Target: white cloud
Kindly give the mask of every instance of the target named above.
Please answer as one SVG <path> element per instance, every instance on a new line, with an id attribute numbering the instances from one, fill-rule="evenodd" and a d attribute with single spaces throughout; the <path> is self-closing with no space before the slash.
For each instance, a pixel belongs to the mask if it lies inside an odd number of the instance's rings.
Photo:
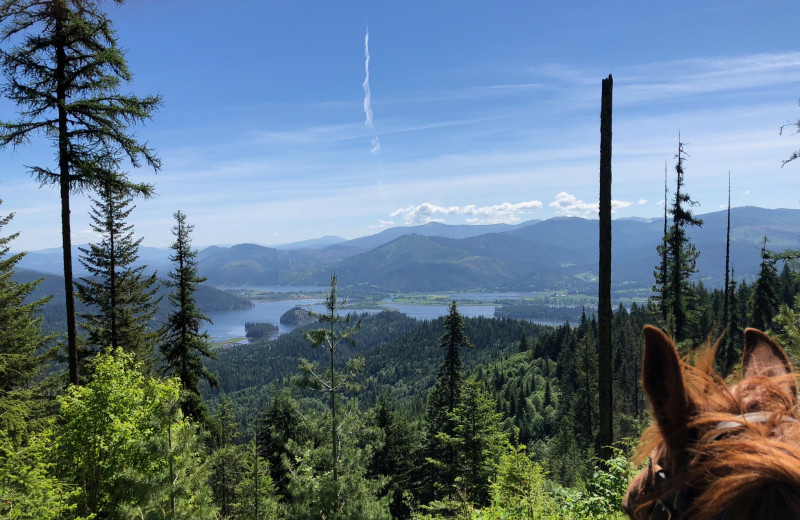
<path id="1" fill-rule="evenodd" d="M 638 203 L 639 205 L 643 205 L 647 204 L 648 200 L 646 199 L 639 199 Z"/>
<path id="2" fill-rule="evenodd" d="M 569 216 L 598 217 L 599 203 L 588 203 L 581 200 L 571 194 L 565 192 L 561 192 L 556 195 L 555 200 L 548 205 L 555 208 L 559 215 Z M 616 200 L 611 200 L 611 207 L 612 213 L 633 205 L 632 202 Z"/>
<path id="3" fill-rule="evenodd" d="M 517 223 L 521 221 L 520 215 L 534 209 L 539 209 L 543 206 L 541 201 L 533 200 L 519 203 L 512 203 L 506 202 L 495 205 L 478 207 L 474 205 L 444 207 L 428 203 L 423 203 L 417 206 L 410 206 L 396 210 L 389 215 L 393 217 L 402 217 L 407 225 L 417 225 L 432 222 L 443 222 L 442 218 L 436 218 L 437 215 L 463 215 L 469 217 L 465 220 L 470 224 Z"/>
<path id="4" fill-rule="evenodd" d="M 568 216 L 597 216 L 598 210 L 598 203 L 587 203 L 579 199 L 573 195 L 565 192 L 561 192 L 556 195 L 555 200 L 548 205 L 555 208 L 558 214 Z"/>

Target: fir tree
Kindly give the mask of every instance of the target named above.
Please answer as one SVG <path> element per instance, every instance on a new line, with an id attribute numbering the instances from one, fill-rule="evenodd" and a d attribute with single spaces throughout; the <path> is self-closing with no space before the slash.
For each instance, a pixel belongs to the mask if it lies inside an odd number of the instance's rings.
<path id="1" fill-rule="evenodd" d="M 426 417 L 427 430 L 426 435 L 426 456 L 427 460 L 426 491 L 427 498 L 442 497 L 452 493 L 457 473 L 457 456 L 452 446 L 442 442 L 442 433 L 445 437 L 452 437 L 455 425 L 451 416 L 460 398 L 462 383 L 460 349 L 473 347 L 464 330 L 464 321 L 457 309 L 456 302 L 452 301 L 448 314 L 444 319 L 445 332 L 439 341 L 439 347 L 445 351 L 445 358 L 437 373 L 437 381 L 429 396 Z"/>
<path id="2" fill-rule="evenodd" d="M 454 425 L 452 437 L 442 433 L 443 440 L 455 448 L 457 455 L 458 476 L 455 481 L 471 502 L 484 506 L 489 503 L 489 487 L 497 464 L 508 442 L 508 437 L 501 429 L 502 414 L 495 411 L 497 406 L 494 400 L 477 380 L 471 379 L 464 383 L 459 402 L 451 416 Z"/>
<path id="3" fill-rule="evenodd" d="M 214 358 L 210 346 L 208 334 L 200 331 L 201 323 L 210 320 L 198 309 L 194 296 L 197 286 L 206 279 L 199 276 L 196 258 L 197 252 L 191 248 L 191 233 L 194 227 L 186 223 L 186 215 L 179 211 L 173 215 L 177 222 L 172 231 L 176 240 L 171 246 L 173 253 L 169 259 L 175 264 L 165 285 L 174 289 L 168 298 L 174 310 L 169 314 L 166 325 L 166 340 L 160 347 L 165 360 L 164 373 L 178 377 L 183 386 L 181 407 L 185 415 L 201 421 L 207 425 L 211 425 L 207 408 L 200 395 L 200 382 L 203 378 L 213 387 L 218 385 L 217 378 L 203 364 L 202 357 Z"/>
<path id="4" fill-rule="evenodd" d="M 28 168 L 40 183 L 59 186 L 61 206 L 61 222 L 68 344 L 69 381 L 78 384 L 78 354 L 73 287 L 70 216 L 70 195 L 76 191 L 96 186 L 99 178 L 117 172 L 126 157 L 135 168 L 143 162 L 158 171 L 160 162 L 151 149 L 138 141 L 128 127 L 149 119 L 162 100 L 157 95 L 141 98 L 119 93 L 121 86 L 132 78 L 110 20 L 99 8 L 100 0 L 4 0 L 0 6 L 0 21 L 3 25 L 3 38 L 9 48 L 0 52 L 0 60 L 8 80 L 2 92 L 20 108 L 18 121 L 0 123 L 0 146 L 20 146 L 38 134 L 50 139 L 56 151 L 56 167 L 34 166 Z M 116 176 L 120 186 L 130 193 L 151 194 L 152 186 L 132 183 L 124 176 Z"/>
<path id="5" fill-rule="evenodd" d="M 44 347 L 52 338 L 43 336 L 41 332 L 42 318 L 38 311 L 49 298 L 27 301 L 39 282 L 25 283 L 17 283 L 12 279 L 17 264 L 23 258 L 24 253 L 9 255 L 10 243 L 19 235 L 15 233 L 6 237 L 0 237 L 0 328 L 3 332 L 0 336 L 0 431 L 6 431 L 14 438 L 30 427 L 31 413 L 35 404 L 41 402 L 37 395 L 35 382 L 49 353 Z M 0 218 L 0 230 L 13 219 L 13 214 Z"/>
<path id="6" fill-rule="evenodd" d="M 753 287 L 753 291 L 751 295 L 750 304 L 752 311 L 750 322 L 751 326 L 763 331 L 769 328 L 773 318 L 778 311 L 779 301 L 777 293 L 778 277 L 775 258 L 772 257 L 766 247 L 768 240 L 766 236 L 762 239 L 761 260 L 759 275 Z"/>
<path id="7" fill-rule="evenodd" d="M 136 266 L 141 238 L 134 240 L 133 226 L 125 221 L 136 206 L 130 206 L 132 198 L 128 192 L 119 188 L 118 184 L 105 179 L 99 189 L 99 198 L 93 200 L 94 206 L 90 212 L 92 230 L 102 237 L 101 241 L 86 248 L 80 248 L 82 255 L 80 261 L 90 276 L 82 278 L 76 285 L 78 297 L 91 311 L 80 315 L 85 320 L 81 325 L 86 331 L 87 356 L 108 349 L 121 347 L 134 354 L 136 360 L 148 371 L 154 362 L 154 348 L 160 338 L 159 332 L 151 327 L 160 299 L 155 297 L 157 277 L 156 272 L 146 277 L 143 265 Z"/>

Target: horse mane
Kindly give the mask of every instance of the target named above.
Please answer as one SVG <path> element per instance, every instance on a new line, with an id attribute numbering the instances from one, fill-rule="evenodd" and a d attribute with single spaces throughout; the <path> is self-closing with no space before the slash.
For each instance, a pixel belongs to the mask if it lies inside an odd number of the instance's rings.
<path id="1" fill-rule="evenodd" d="M 773 377 L 757 375 L 741 379 L 736 385 L 730 385 L 712 368 L 717 345 L 709 342 L 694 356 L 693 365 L 684 359 L 679 363 L 692 411 L 687 428 L 694 442 L 686 455 L 685 470 L 671 477 L 658 495 L 648 497 L 639 507 L 648 509 L 660 500 L 672 498 L 682 489 L 690 489 L 697 494 L 684 517 L 700 520 L 767 518 L 800 518 L 800 422 L 786 421 L 784 417 L 800 421 L 797 398 L 788 391 L 799 380 L 796 373 Z M 653 452 L 659 457 L 676 456 L 665 449 L 665 440 L 658 426 L 654 423 L 643 434 L 633 461 L 641 464 Z M 742 415 L 755 411 L 764 411 L 771 414 L 765 422 L 746 422 Z M 741 424 L 735 428 L 721 430 L 717 427 L 725 421 Z"/>

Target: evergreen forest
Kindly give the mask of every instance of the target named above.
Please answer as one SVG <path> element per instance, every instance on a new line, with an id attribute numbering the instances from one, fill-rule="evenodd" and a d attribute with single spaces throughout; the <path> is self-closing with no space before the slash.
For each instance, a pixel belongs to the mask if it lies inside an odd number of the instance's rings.
<path id="1" fill-rule="evenodd" d="M 654 323 L 670 333 L 686 359 L 708 342 L 717 344 L 716 368 L 723 377 L 736 378 L 745 326 L 769 331 L 800 361 L 800 251 L 773 251 L 763 239 L 759 277 L 746 284 L 727 263 L 723 287 L 707 287 L 695 277 L 698 253 L 686 229 L 702 225 L 686 188 L 684 143 L 679 142 L 675 162 L 676 183 L 665 203 L 663 239 L 653 254 L 653 294 L 645 301 L 612 309 L 610 371 L 602 373 L 599 317 L 589 310 L 561 326 L 540 325 L 516 318 L 514 308 L 497 318 L 464 318 L 454 300 L 444 318 L 418 321 L 393 310 L 372 314 L 342 313 L 349 291 L 332 272 L 323 312 L 295 318 L 303 323 L 291 332 L 274 338 L 275 325 L 247 323 L 248 344 L 215 347 L 203 331 L 202 284 L 189 216 L 175 210 L 169 272 L 156 277 L 139 262 L 133 202 L 152 197 L 154 186 L 135 182 L 124 172 L 127 164 L 159 170 L 159 156 L 133 133 L 132 127 L 149 119 L 162 102 L 157 94 L 144 97 L 121 93 L 131 76 L 109 19 L 97 0 L 3 1 L 0 7 L 4 41 L 0 61 L 7 80 L 2 93 L 19 107 L 16 119 L 0 124 L 0 147 L 13 148 L 37 138 L 51 143 L 56 163 L 31 166 L 29 171 L 43 184 L 56 184 L 63 210 L 64 287 L 48 292 L 40 279 L 16 275 L 23 253 L 13 253 L 12 214 L 0 217 L 0 488 L 0 517 L 12 519 L 240 519 L 420 519 L 624 519 L 619 503 L 638 468 L 632 460 L 637 439 L 651 420 L 640 382 L 643 325 Z M 79 193 L 90 194 L 92 227 L 100 238 L 72 259 L 69 202 Z M 600 390 L 605 377 L 612 387 L 612 446 L 602 444 Z M 56 291 L 65 304 L 54 308 L 59 317 L 45 317 L 42 309 Z M 89 274 L 74 280 L 71 267 L 78 261 Z"/>

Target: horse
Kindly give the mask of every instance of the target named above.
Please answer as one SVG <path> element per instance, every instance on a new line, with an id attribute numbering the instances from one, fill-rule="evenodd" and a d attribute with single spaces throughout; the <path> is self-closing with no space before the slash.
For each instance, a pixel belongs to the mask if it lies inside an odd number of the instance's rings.
<path id="1" fill-rule="evenodd" d="M 716 345 L 709 345 L 699 353 L 693 366 L 681 360 L 672 340 L 659 329 L 649 325 L 644 328 L 642 385 L 649 402 L 654 422 L 642 435 L 636 457 L 641 465 L 647 460 L 647 465 L 631 482 L 622 503 L 623 510 L 634 520 L 690 519 L 695 520 L 800 519 L 800 417 L 798 413 L 797 378 L 787 354 L 779 344 L 758 329 L 746 328 L 742 360 L 742 379 L 731 387 L 712 368 Z"/>

